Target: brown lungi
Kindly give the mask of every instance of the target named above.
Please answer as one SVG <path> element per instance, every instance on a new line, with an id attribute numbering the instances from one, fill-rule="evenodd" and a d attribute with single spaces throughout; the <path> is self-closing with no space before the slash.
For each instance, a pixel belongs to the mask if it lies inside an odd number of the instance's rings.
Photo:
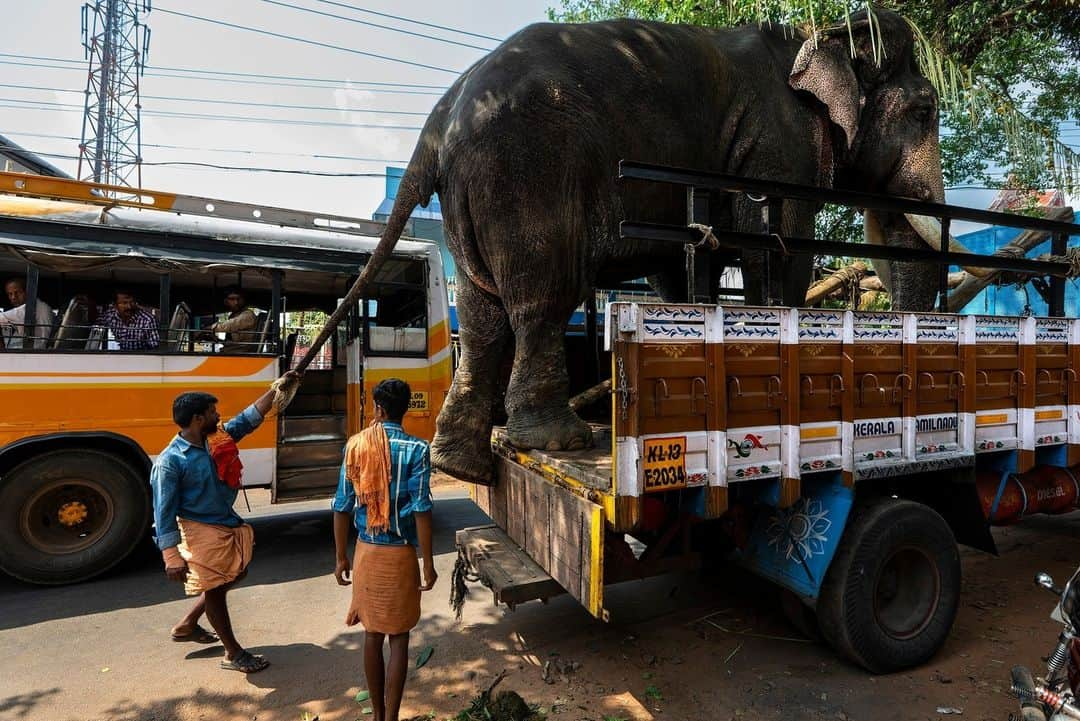
<path id="1" fill-rule="evenodd" d="M 185 594 L 194 596 L 234 581 L 244 572 L 252 559 L 253 541 L 253 528 L 248 524 L 232 527 L 210 524 L 179 518 L 178 523 L 181 535 L 179 552 L 188 565 L 188 573 L 185 583 Z"/>
<path id="2" fill-rule="evenodd" d="M 346 619 L 346 625 L 362 624 L 366 631 L 394 635 L 408 632 L 417 625 L 420 615 L 420 576 L 416 552 L 412 545 L 380 545 L 358 541 L 355 549 L 352 578 L 352 600 Z"/>

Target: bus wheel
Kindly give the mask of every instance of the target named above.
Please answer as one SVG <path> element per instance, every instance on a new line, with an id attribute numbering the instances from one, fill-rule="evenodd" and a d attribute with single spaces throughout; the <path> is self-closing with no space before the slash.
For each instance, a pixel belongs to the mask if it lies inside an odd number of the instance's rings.
<path id="1" fill-rule="evenodd" d="M 87 579 L 103 572 L 126 557 L 148 530 L 151 512 L 148 483 L 131 466 L 115 456 L 96 450 L 54 450 L 25 461 L 4 475 L 0 485 L 0 569 L 24 581 L 40 584 L 65 584 Z"/>
<path id="2" fill-rule="evenodd" d="M 854 510 L 821 589 L 816 609 L 822 634 L 837 651 L 872 672 L 885 673 L 911 667 L 927 661 L 943 645 L 955 618 L 959 600 L 961 571 L 958 550 L 952 531 L 941 516 L 926 505 L 885 497 Z"/>

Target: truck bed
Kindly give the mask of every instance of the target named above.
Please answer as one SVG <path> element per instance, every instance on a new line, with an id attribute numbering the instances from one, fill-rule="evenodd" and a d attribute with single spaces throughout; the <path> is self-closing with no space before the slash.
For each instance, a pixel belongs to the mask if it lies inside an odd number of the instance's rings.
<path id="1" fill-rule="evenodd" d="M 551 451 L 537 450 L 521 451 L 513 448 L 507 440 L 505 429 L 500 427 L 494 429 L 493 439 L 497 452 L 525 467 L 535 469 L 557 481 L 561 477 L 570 483 L 575 483 L 597 492 L 610 493 L 612 489 L 612 437 L 610 425 L 591 424 L 594 438 L 594 447 L 586 450 L 576 451 Z"/>

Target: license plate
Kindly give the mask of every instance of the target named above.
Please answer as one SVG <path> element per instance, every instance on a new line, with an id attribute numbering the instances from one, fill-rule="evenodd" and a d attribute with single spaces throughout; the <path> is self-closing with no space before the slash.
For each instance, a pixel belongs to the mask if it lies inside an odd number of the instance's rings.
<path id="1" fill-rule="evenodd" d="M 686 460 L 685 461 L 687 441 L 685 436 L 647 439 L 644 442 L 643 467 L 645 491 L 662 491 L 680 489 L 687 487 Z"/>

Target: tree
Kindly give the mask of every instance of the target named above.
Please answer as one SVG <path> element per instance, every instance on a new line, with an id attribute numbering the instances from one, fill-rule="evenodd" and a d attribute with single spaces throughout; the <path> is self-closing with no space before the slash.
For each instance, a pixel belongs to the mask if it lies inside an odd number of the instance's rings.
<path id="1" fill-rule="evenodd" d="M 945 186 L 1014 187 L 1020 189 L 1059 188 L 1070 194 L 1080 188 L 1080 156 L 1066 144 L 1080 141 L 1080 130 L 1060 131 L 1063 123 L 1080 121 L 1080 4 L 1072 0 L 882 0 L 874 5 L 891 9 L 905 15 L 916 29 L 917 51 L 924 72 L 938 90 L 941 101 L 942 160 Z M 824 24 L 836 21 L 866 4 L 839 0 L 561 0 L 562 8 L 549 10 L 551 19 L 574 23 L 622 16 L 712 26 L 772 21 L 799 25 L 810 32 Z M 844 232 L 853 226 L 830 216 L 825 221 Z"/>

